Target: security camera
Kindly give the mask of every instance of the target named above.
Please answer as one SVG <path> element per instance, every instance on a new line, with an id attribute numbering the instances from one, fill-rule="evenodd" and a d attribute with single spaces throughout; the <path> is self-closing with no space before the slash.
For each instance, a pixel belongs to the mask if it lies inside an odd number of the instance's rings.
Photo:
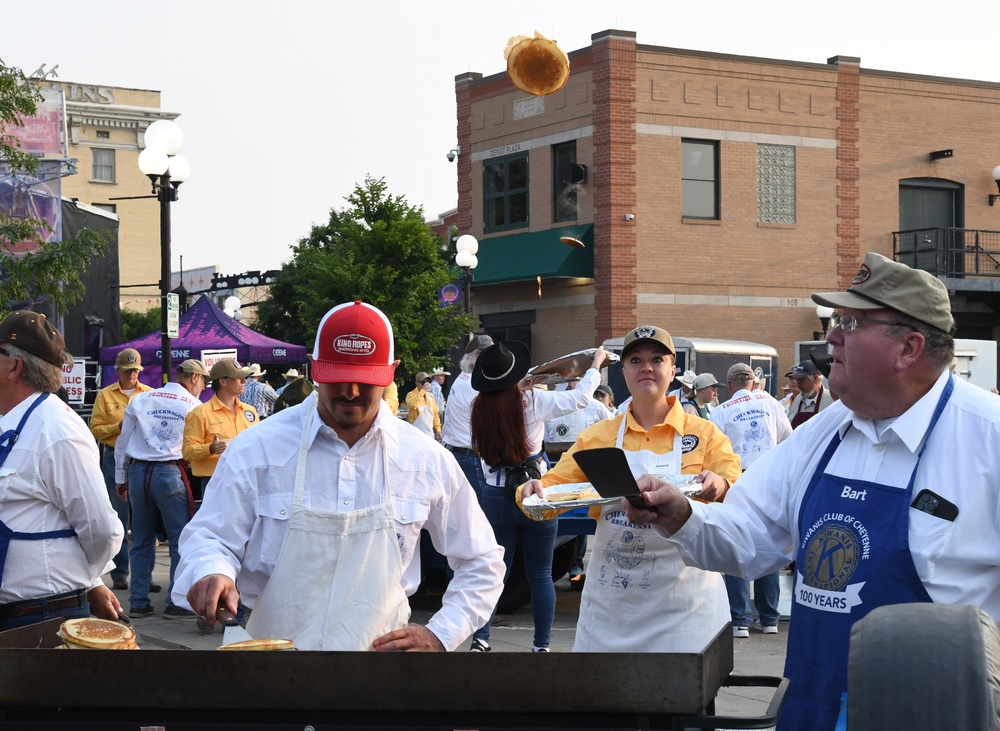
<path id="1" fill-rule="evenodd" d="M 446 156 L 449 162 L 454 162 L 457 156 L 461 154 L 461 146 L 459 145 L 454 148 L 448 152 Z"/>
<path id="2" fill-rule="evenodd" d="M 456 160 L 456 155 L 454 151 L 449 151 L 446 156 L 449 162 L 454 162 L 455 158 Z"/>

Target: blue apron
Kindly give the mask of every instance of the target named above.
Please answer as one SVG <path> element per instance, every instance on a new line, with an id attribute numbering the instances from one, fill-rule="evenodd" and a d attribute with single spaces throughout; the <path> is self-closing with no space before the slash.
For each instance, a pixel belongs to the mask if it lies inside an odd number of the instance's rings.
<path id="1" fill-rule="evenodd" d="M 841 694 L 847 691 L 847 667 L 851 626 L 878 606 L 932 601 L 918 576 L 909 547 L 908 536 L 911 497 L 920 460 L 936 424 L 955 386 L 950 377 L 931 419 L 928 430 L 906 489 L 831 475 L 824 470 L 841 442 L 838 430 L 823 455 L 803 499 L 799 514 L 800 540 L 796 555 L 796 578 L 784 676 L 790 678 L 789 697 L 777 723 L 779 731 L 832 731 L 840 711 Z"/>
<path id="2" fill-rule="evenodd" d="M 0 586 L 2 586 L 4 568 L 9 547 L 11 540 L 38 540 L 76 536 L 75 531 L 71 529 L 64 529 L 34 533 L 26 533 L 14 531 L 0 520 Z M 9 430 L 0 435 L 0 467 L 4 464 L 25 425 L 28 418 L 34 410 L 49 394 L 43 393 L 36 398 L 26 411 L 15 430 Z"/>

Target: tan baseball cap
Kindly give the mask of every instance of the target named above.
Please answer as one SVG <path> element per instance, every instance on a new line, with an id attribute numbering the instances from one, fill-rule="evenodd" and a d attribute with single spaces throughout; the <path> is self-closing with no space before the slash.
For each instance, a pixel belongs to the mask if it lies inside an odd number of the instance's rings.
<path id="1" fill-rule="evenodd" d="M 249 368 L 241 368 L 235 359 L 226 359 L 216 362 L 212 367 L 210 373 L 210 379 L 215 380 L 222 378 L 247 378 L 251 371 Z"/>
<path id="2" fill-rule="evenodd" d="M 891 260 L 880 254 L 868 252 L 853 283 L 845 292 L 823 293 L 812 293 L 812 300 L 818 304 L 830 307 L 869 310 L 888 308 L 909 316 L 949 334 L 955 334 L 955 325 L 947 289 L 941 280 L 927 272 Z"/>
<path id="3" fill-rule="evenodd" d="M 176 370 L 181 373 L 198 374 L 208 377 L 210 372 L 201 360 L 193 359 L 183 361 Z"/>
<path id="4" fill-rule="evenodd" d="M 120 370 L 144 370 L 141 364 L 141 355 L 136 349 L 130 348 L 125 348 L 117 354 L 115 369 Z"/>
<path id="5" fill-rule="evenodd" d="M 657 343 L 665 347 L 670 355 L 676 355 L 675 349 L 671 335 L 665 330 L 649 325 L 636 326 L 624 339 L 621 357 L 624 358 L 631 350 L 639 345 L 646 343 Z"/>

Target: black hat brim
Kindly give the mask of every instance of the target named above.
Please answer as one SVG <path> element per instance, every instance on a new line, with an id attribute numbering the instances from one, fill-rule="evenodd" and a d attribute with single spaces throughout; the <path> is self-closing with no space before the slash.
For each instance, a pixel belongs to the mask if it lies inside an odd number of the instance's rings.
<path id="1" fill-rule="evenodd" d="M 517 384 L 527 373 L 530 368 L 531 355 L 528 346 L 518 341 L 503 341 L 489 347 L 480 353 L 472 374 L 471 385 L 476 391 L 483 392 L 499 391 Z M 508 363 L 500 363 L 507 360 L 502 357 L 502 350 L 506 350 L 514 359 L 513 365 L 507 371 Z M 505 372 L 499 373 L 495 372 L 498 365 L 502 365 Z"/>

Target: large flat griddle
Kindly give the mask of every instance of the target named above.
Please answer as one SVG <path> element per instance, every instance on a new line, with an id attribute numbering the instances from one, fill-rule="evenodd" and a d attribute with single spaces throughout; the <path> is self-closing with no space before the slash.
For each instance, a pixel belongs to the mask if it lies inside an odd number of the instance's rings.
<path id="1" fill-rule="evenodd" d="M 0 719 L 3 726 L 59 721 L 80 729 L 94 723 L 143 721 L 144 726 L 161 723 L 169 728 L 234 728 L 251 724 L 307 722 L 319 727 L 525 728 L 534 727 L 672 728 L 672 718 L 696 716 L 711 708 L 720 687 L 727 684 L 733 667 L 732 636 L 727 625 L 701 653 L 677 654 L 605 653 L 445 653 L 439 654 L 312 652 L 116 651 L 75 651 L 40 649 L 0 649 Z M 56 630 L 58 619 L 36 627 Z"/>

